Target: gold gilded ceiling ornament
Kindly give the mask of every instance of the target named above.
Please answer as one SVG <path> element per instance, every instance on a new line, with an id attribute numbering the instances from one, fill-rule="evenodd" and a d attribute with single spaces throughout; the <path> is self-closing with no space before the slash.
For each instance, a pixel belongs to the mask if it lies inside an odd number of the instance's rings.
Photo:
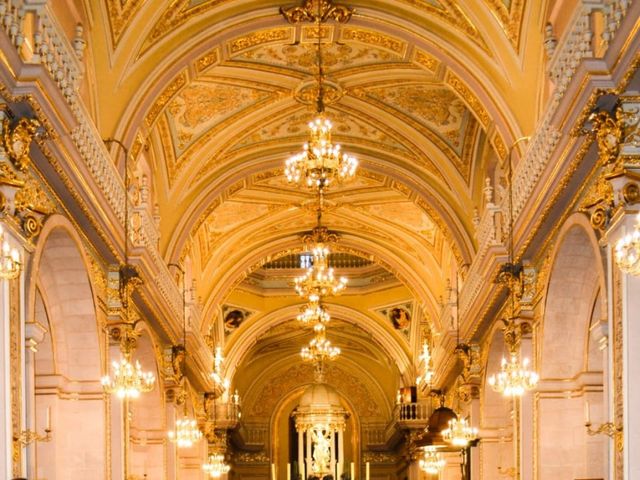
<path id="1" fill-rule="evenodd" d="M 40 126 L 40 122 L 35 119 L 22 118 L 12 127 L 9 119 L 5 117 L 3 121 L 3 136 L 2 138 L 4 147 L 16 169 L 23 173 L 26 172 L 29 164 L 29 151 L 32 140 Z"/>
<path id="2" fill-rule="evenodd" d="M 521 263 L 514 261 L 513 242 L 513 200 L 511 155 L 515 146 L 530 137 L 521 137 L 512 144 L 507 155 L 508 177 L 508 210 L 509 214 L 508 249 L 508 262 L 502 265 L 498 277 L 499 282 L 504 284 L 508 288 L 510 304 L 507 310 L 506 318 L 502 320 L 505 325 L 503 329 L 504 340 L 509 352 L 509 360 L 503 357 L 501 364 L 501 372 L 492 375 L 487 379 L 493 390 L 506 396 L 521 396 L 527 391 L 534 389 L 538 383 L 539 377 L 535 371 L 529 369 L 529 358 L 520 359 L 520 348 L 522 335 L 528 331 L 529 325 L 525 322 L 517 322 L 517 304 L 522 295 L 523 287 L 523 281 L 522 277 L 523 267 Z"/>
<path id="3" fill-rule="evenodd" d="M 331 6 L 330 10 L 336 8 L 325 0 L 306 1 L 304 7 L 294 7 L 300 12 L 305 12 L 315 7 L 317 12 L 314 16 L 304 19 L 315 21 L 318 29 L 317 55 L 318 71 L 317 80 L 318 90 L 316 102 L 316 117 L 308 124 L 309 130 L 309 141 L 303 145 L 303 151 L 289 158 L 285 164 L 285 175 L 290 183 L 302 183 L 309 188 L 320 190 L 327 188 L 333 183 L 345 181 L 354 177 L 358 164 L 357 159 L 343 152 L 339 144 L 333 144 L 331 134 L 332 124 L 325 114 L 324 83 L 322 63 L 321 32 L 321 23 L 331 17 L 325 10 L 327 6 Z M 292 18 L 299 18 L 293 23 L 304 20 L 301 13 L 292 13 Z"/>
<path id="4" fill-rule="evenodd" d="M 286 8 L 281 6 L 280 12 L 289 23 L 294 24 L 304 22 L 317 22 L 321 23 L 326 21 L 332 19 L 339 23 L 347 23 L 355 12 L 355 9 L 342 4 L 334 4 L 332 0 L 304 0 L 301 6 L 297 6 Z"/>

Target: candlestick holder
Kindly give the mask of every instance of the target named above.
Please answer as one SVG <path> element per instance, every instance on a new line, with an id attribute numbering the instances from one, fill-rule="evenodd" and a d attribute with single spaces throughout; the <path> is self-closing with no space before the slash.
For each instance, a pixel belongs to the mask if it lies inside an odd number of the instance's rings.
<path id="1" fill-rule="evenodd" d="M 29 430 L 20 431 L 19 435 L 13 437 L 14 442 L 18 443 L 24 446 L 30 445 L 31 443 L 38 442 L 49 442 L 52 438 L 51 434 L 52 430 L 48 428 L 44 430 L 44 435 L 39 434 L 35 431 Z"/>
<path id="2" fill-rule="evenodd" d="M 589 421 L 585 423 L 588 435 L 593 436 L 600 434 L 603 434 L 611 438 L 613 438 L 622 433 L 622 426 L 617 426 L 611 422 L 602 423 L 601 425 L 596 428 L 591 428 L 592 426 L 591 422 Z"/>

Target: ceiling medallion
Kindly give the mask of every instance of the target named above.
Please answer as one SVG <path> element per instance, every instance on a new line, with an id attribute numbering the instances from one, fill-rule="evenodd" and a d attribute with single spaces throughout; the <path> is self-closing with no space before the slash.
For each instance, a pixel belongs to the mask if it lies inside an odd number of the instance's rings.
<path id="1" fill-rule="evenodd" d="M 340 23 L 347 23 L 355 11 L 354 9 L 342 4 L 333 4 L 333 0 L 304 0 L 301 6 L 297 6 L 286 8 L 281 6 L 280 12 L 289 23 L 294 24 L 304 22 L 323 22 L 332 19 Z"/>
<path id="2" fill-rule="evenodd" d="M 294 91 L 294 99 L 298 102 L 305 105 L 312 105 L 316 104 L 319 93 L 319 88 L 316 81 L 308 81 L 300 84 L 300 86 Z M 341 86 L 334 82 L 324 80 L 323 85 L 323 101 L 325 105 L 328 105 L 336 103 L 344 96 L 344 92 Z"/>

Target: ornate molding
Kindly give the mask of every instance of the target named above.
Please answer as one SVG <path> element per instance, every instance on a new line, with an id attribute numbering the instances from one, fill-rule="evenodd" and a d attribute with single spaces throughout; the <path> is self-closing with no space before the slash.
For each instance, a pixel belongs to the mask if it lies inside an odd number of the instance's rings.
<path id="1" fill-rule="evenodd" d="M 0 214 L 14 221 L 28 240 L 31 241 L 37 237 L 41 230 L 45 218 L 55 211 L 55 207 L 31 172 L 31 161 L 29 156 L 30 146 L 40 127 L 40 123 L 36 120 L 23 117 L 15 121 L 11 121 L 6 105 L 0 105 L 1 138 L 0 153 Z"/>
<path id="2" fill-rule="evenodd" d="M 304 22 L 323 23 L 331 19 L 339 23 L 347 23 L 355 12 L 355 9 L 342 4 L 334 4 L 332 0 L 304 0 L 301 6 L 296 6 L 287 8 L 281 7 L 279 11 L 289 23 L 294 24 Z"/>

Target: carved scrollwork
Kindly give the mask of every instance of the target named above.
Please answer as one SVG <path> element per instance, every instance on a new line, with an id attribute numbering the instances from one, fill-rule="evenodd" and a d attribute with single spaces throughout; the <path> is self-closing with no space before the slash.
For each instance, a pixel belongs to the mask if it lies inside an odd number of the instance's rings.
<path id="1" fill-rule="evenodd" d="M 10 120 L 6 107 L 0 106 L 0 115 L 2 132 L 0 136 L 0 145 L 2 152 L 0 156 L 0 212 L 13 218 L 16 224 L 20 225 L 27 239 L 32 240 L 41 232 L 45 217 L 55 211 L 55 206 L 37 181 L 31 174 L 29 170 L 30 160 L 29 155 L 30 145 L 40 126 L 40 122 L 34 119 L 21 118 L 15 122 Z"/>
<path id="2" fill-rule="evenodd" d="M 313 229 L 311 233 L 303 234 L 302 239 L 303 243 L 309 248 L 313 248 L 310 246 L 316 245 L 320 243 L 325 244 L 331 244 L 335 243 L 340 239 L 339 235 L 333 232 L 329 231 L 327 227 L 322 226 L 318 226 Z"/>
<path id="3" fill-rule="evenodd" d="M 342 4 L 333 4 L 333 0 L 305 0 L 301 6 L 296 6 L 287 8 L 281 7 L 280 12 L 289 23 L 294 24 L 305 22 L 318 22 L 322 23 L 332 19 L 339 23 L 347 23 L 355 11 L 354 9 Z"/>
<path id="4" fill-rule="evenodd" d="M 42 221 L 32 214 L 25 214 L 22 219 L 22 228 L 28 238 L 32 238 L 37 236 L 41 232 L 42 228 Z"/>
<path id="5" fill-rule="evenodd" d="M 615 113 L 610 113 L 607 111 L 601 111 L 592 115 L 592 131 L 595 135 L 599 150 L 599 159 L 602 165 L 608 165 L 613 163 L 617 160 L 623 135 L 623 130 L 621 109 L 616 109 Z"/>
<path id="6" fill-rule="evenodd" d="M 41 124 L 35 119 L 22 118 L 11 128 L 11 121 L 7 118 L 3 118 L 3 138 L 2 136 L 3 145 L 9 157 L 16 169 L 23 173 L 27 171 L 29 163 L 29 151 L 31 142 Z"/>
<path id="7" fill-rule="evenodd" d="M 631 205 L 640 202 L 640 188 L 637 183 L 629 182 L 623 187 L 622 192 L 623 199 L 626 204 Z"/>

